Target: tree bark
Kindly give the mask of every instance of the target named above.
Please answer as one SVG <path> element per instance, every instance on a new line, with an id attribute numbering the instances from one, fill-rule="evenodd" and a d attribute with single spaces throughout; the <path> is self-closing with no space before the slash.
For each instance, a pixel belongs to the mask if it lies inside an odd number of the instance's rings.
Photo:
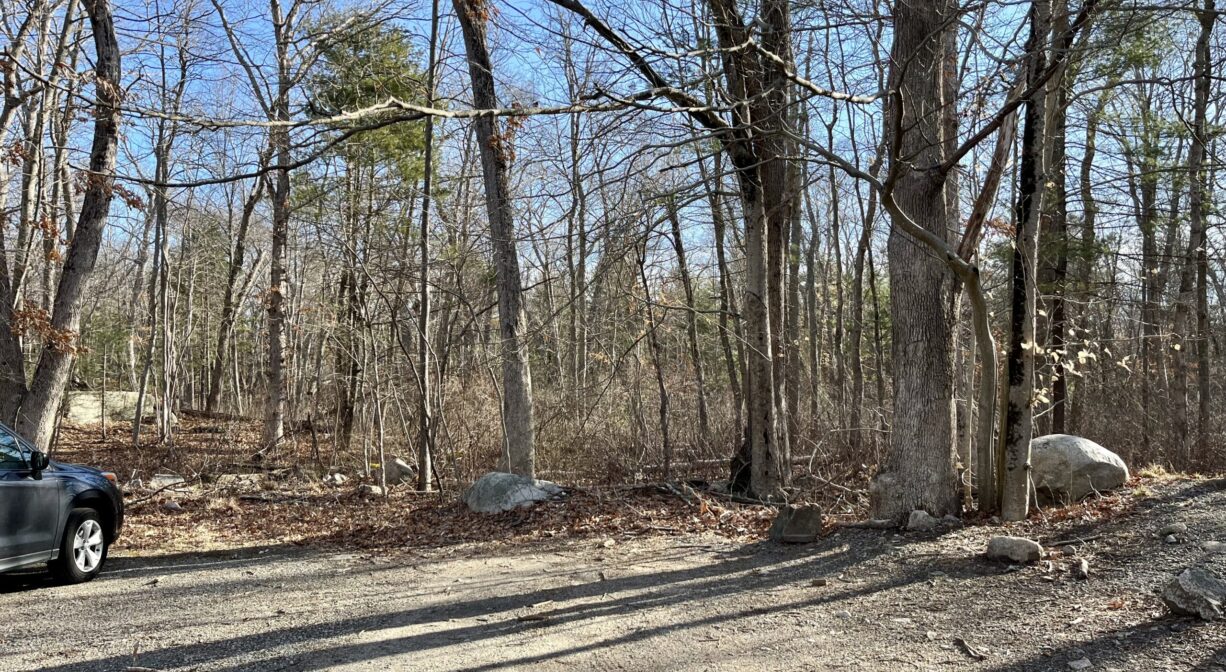
<path id="1" fill-rule="evenodd" d="M 513 474 L 535 477 L 535 459 L 533 409 L 528 355 L 523 332 L 525 324 L 519 263 L 516 247 L 514 217 L 510 200 L 508 175 L 512 140 L 509 134 L 500 132 L 492 116 L 480 116 L 474 122 L 484 177 L 487 210 L 494 250 L 501 346 L 503 394 L 503 421 L 506 450 L 506 468 Z M 492 109 L 498 106 L 487 42 L 488 7 L 479 0 L 453 0 L 464 37 L 472 86 L 474 106 L 478 109 Z"/>
<path id="2" fill-rule="evenodd" d="M 434 120 L 431 115 L 425 119 L 425 143 L 423 161 L 422 205 L 419 236 L 419 273 L 418 346 L 419 420 L 417 489 L 421 491 L 431 491 L 434 451 L 434 416 L 431 362 L 432 353 L 429 335 L 431 314 L 430 269 L 430 215 L 433 166 Z M 427 69 L 427 106 L 433 107 L 435 96 L 436 59 L 439 17 L 439 0 L 431 0 L 431 23 Z"/>
<path id="3" fill-rule="evenodd" d="M 1207 314 L 1207 254 L 1205 196 L 1208 186 L 1204 181 L 1203 170 L 1206 152 L 1207 112 L 1212 76 L 1210 56 L 1210 42 L 1217 13 L 1214 0 L 1206 0 L 1198 14 L 1200 29 L 1194 53 L 1194 103 L 1191 146 L 1188 157 L 1190 234 L 1180 276 L 1179 291 L 1172 332 L 1173 342 L 1174 377 L 1172 394 L 1175 402 L 1174 415 L 1178 456 L 1184 470 L 1192 470 L 1196 456 L 1206 456 L 1208 419 L 1209 373 Z M 1192 343 L 1196 346 L 1199 401 L 1196 443 L 1191 440 L 1189 423 L 1188 372 L 1187 359 L 1189 347 Z M 1196 318 L 1195 332 L 1189 335 L 1189 316 L 1195 311 Z"/>
<path id="4" fill-rule="evenodd" d="M 114 173 L 118 140 L 121 62 L 110 6 L 107 0 L 82 0 L 90 21 L 95 51 L 96 109 L 88 177 L 81 208 L 57 286 L 50 327 L 64 339 L 47 345 L 41 354 L 30 386 L 17 417 L 17 431 L 43 450 L 47 448 L 55 425 L 55 416 L 78 349 L 78 329 L 83 306 L 84 290 L 94 268 L 113 195 Z"/>
<path id="5" fill-rule="evenodd" d="M 686 303 L 686 318 L 687 336 L 691 360 L 694 370 L 696 390 L 699 432 L 702 443 L 708 443 L 710 436 L 710 423 L 707 403 L 706 384 L 703 363 L 699 344 L 697 314 L 693 288 L 688 266 L 676 203 L 670 199 L 667 205 L 667 216 L 671 224 L 672 241 L 677 257 L 678 268 Z"/>
<path id="6" fill-rule="evenodd" d="M 1001 494 L 1000 510 L 1004 519 L 1011 521 L 1023 520 L 1028 515 L 1030 476 L 1030 445 L 1033 433 L 1034 374 L 1036 354 L 1040 346 L 1035 342 L 1035 321 L 1037 282 L 1037 241 L 1045 191 L 1046 97 L 1045 87 L 1041 87 L 1026 101 L 1022 148 L 1011 281 L 1010 337 L 1007 364 L 1007 402 L 1002 412 L 1003 422 L 1001 445 L 1002 454 L 998 471 Z M 1046 37 L 1049 31 L 1050 7 L 1048 0 L 1035 0 L 1031 12 L 1031 35 L 1028 45 L 1027 79 L 1032 86 L 1046 66 Z"/>
<path id="7" fill-rule="evenodd" d="M 901 229 L 896 220 L 888 240 L 893 361 L 895 366 L 894 415 L 889 450 L 870 488 L 874 518 L 900 520 L 918 508 L 937 516 L 958 513 L 958 494 L 954 460 L 951 341 L 947 313 L 948 267 Z M 947 103 L 943 88 L 943 33 L 949 17 L 947 0 L 900 2 L 895 9 L 891 83 L 897 92 L 889 99 L 893 148 L 890 167 L 893 204 L 922 230 L 940 241 L 947 241 L 947 214 L 943 173 L 928 167 L 944 163 L 943 130 L 940 112 Z"/>

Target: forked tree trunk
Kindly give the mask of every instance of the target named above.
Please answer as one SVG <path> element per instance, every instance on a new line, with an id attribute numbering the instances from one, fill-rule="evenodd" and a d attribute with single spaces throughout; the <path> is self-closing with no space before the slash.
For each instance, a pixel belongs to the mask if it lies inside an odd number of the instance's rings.
<path id="1" fill-rule="evenodd" d="M 94 268 L 113 195 L 114 173 L 118 140 L 120 85 L 120 51 L 117 43 L 110 6 L 107 0 L 82 0 L 90 21 L 95 49 L 95 75 L 97 104 L 89 165 L 90 175 L 87 180 L 82 205 L 58 283 L 50 325 L 66 341 L 49 343 L 41 354 L 30 386 L 17 417 L 16 429 L 37 446 L 47 448 L 55 426 L 55 417 L 77 350 L 77 332 L 82 311 L 85 288 Z"/>
<path id="2" fill-rule="evenodd" d="M 216 338 L 216 347 L 209 377 L 209 387 L 205 404 L 206 413 L 213 413 L 218 410 L 225 372 L 226 354 L 232 334 L 238 303 L 239 281 L 246 257 L 246 241 L 250 223 L 257 203 L 262 198 L 265 181 L 257 178 L 252 191 L 244 201 L 243 208 L 237 230 L 234 235 L 235 240 L 231 255 L 222 305 L 222 310 Z"/>
<path id="3" fill-rule="evenodd" d="M 649 229 L 644 234 L 643 246 L 636 250 L 638 273 L 642 285 L 647 316 L 647 338 L 657 385 L 658 399 L 658 413 L 659 427 L 662 439 L 663 459 L 662 479 L 666 482 L 672 481 L 673 448 L 670 427 L 670 399 L 663 372 L 661 346 L 657 330 L 658 324 L 655 316 L 649 282 L 646 273 L 646 237 L 652 233 Z"/>

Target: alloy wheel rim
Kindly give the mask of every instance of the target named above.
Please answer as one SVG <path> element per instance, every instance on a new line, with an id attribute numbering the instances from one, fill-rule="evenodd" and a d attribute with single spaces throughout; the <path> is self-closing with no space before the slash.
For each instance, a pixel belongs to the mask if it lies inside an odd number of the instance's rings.
<path id="1" fill-rule="evenodd" d="M 78 569 L 84 573 L 89 573 L 97 568 L 102 559 L 104 541 L 101 528 L 97 521 L 92 519 L 83 521 L 75 533 L 73 547 L 74 561 Z"/>

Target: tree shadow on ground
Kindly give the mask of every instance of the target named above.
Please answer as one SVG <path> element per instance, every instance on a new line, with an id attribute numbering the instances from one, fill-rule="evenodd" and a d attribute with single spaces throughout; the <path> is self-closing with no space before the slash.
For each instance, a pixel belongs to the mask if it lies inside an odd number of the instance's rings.
<path id="1" fill-rule="evenodd" d="M 563 629 L 605 616 L 629 617 L 655 609 L 680 608 L 737 593 L 762 593 L 791 584 L 807 585 L 814 577 L 836 577 L 869 559 L 898 548 L 877 531 L 854 531 L 809 547 L 784 548 L 771 544 L 756 544 L 747 552 L 732 553 L 713 563 L 680 569 L 591 580 L 577 585 L 538 588 L 442 604 L 409 608 L 359 617 L 290 627 L 217 641 L 179 645 L 141 652 L 135 663 L 131 656 L 118 656 L 45 668 L 49 672 L 107 669 L 133 664 L 151 668 L 206 666 L 228 672 L 249 669 L 315 670 L 442 648 L 462 642 L 469 644 L 542 628 Z M 577 641 L 575 645 L 540 655 L 472 669 L 477 670 L 527 666 L 575 654 L 631 644 L 653 637 L 664 637 L 720 623 L 730 623 L 812 606 L 831 604 L 929 579 L 928 567 L 915 565 L 881 580 L 845 584 L 833 579 L 810 597 L 779 604 L 765 604 L 736 612 L 696 615 L 656 629 L 636 631 L 593 641 Z M 446 629 L 386 638 L 376 642 L 340 642 L 321 648 L 259 656 L 262 651 L 408 627 L 467 620 L 476 622 Z M 516 618 L 527 606 L 549 602 L 570 603 L 551 612 L 545 622 L 521 622 Z M 997 571 L 971 562 L 966 571 L 969 576 Z"/>
<path id="2" fill-rule="evenodd" d="M 142 574 L 155 578 L 170 575 L 196 572 L 207 569 L 225 568 L 230 569 L 261 566 L 271 558 L 307 554 L 313 552 L 293 545 L 269 545 L 235 549 L 142 556 L 117 555 L 108 557 L 102 572 L 92 583 L 104 583 Z M 52 588 L 62 585 L 57 583 L 43 564 L 9 573 L 0 574 L 0 594 L 24 592 Z"/>
<path id="3" fill-rule="evenodd" d="M 1216 651 L 1204 649 L 1197 639 L 1215 626 L 1190 619 L 1169 617 L 1147 621 L 1125 628 L 1104 632 L 1087 641 L 1073 642 L 1055 649 L 1047 649 L 1028 658 L 994 665 L 987 669 L 991 672 L 1047 672 L 1054 669 L 1075 669 L 1067 664 L 1082 659 L 1089 659 L 1094 669 L 1172 669 L 1169 664 L 1176 664 L 1187 670 L 1226 670 L 1226 649 Z"/>

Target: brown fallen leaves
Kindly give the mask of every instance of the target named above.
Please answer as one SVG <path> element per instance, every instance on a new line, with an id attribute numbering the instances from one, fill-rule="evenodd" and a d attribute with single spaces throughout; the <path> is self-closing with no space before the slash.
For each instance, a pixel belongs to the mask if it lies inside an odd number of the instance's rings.
<path id="1" fill-rule="evenodd" d="M 644 488 L 571 490 L 565 499 L 538 504 L 532 508 L 497 514 L 479 514 L 468 511 L 452 494 L 426 495 L 393 490 L 387 499 L 362 499 L 352 490 L 303 494 L 283 493 L 282 498 L 248 499 L 202 493 L 177 496 L 183 511 L 171 512 L 149 503 L 131 509 L 120 549 L 166 552 L 224 547 L 292 544 L 333 546 L 351 549 L 411 549 L 493 541 L 520 543 L 553 538 L 628 537 L 657 534 L 674 535 L 707 532 L 742 540 L 761 538 L 773 517 L 773 510 L 767 507 L 720 503 L 705 500 L 697 505 Z"/>

